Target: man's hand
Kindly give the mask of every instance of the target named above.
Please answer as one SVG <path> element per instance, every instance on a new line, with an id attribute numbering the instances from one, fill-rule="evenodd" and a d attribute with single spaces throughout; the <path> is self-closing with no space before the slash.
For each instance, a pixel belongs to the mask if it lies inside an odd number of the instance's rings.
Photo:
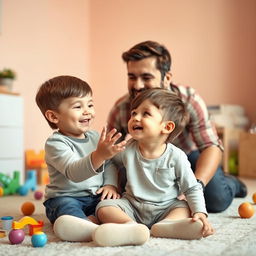
<path id="1" fill-rule="evenodd" d="M 97 190 L 96 194 L 101 194 L 102 192 L 101 200 L 108 199 L 119 199 L 120 197 L 120 196 L 117 191 L 117 188 L 115 186 L 111 185 L 107 185 L 105 186 L 104 186 Z"/>
<path id="2" fill-rule="evenodd" d="M 208 220 L 206 215 L 204 213 L 198 212 L 199 213 L 195 213 L 192 218 L 192 221 L 196 221 L 198 220 L 202 221 L 203 225 L 203 232 L 202 230 L 203 237 L 206 237 L 213 234 L 215 232 L 212 226 Z"/>

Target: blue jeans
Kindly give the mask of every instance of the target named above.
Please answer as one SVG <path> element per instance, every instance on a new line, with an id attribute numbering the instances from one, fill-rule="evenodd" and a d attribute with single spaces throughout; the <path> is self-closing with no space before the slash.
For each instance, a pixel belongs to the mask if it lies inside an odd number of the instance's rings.
<path id="1" fill-rule="evenodd" d="M 95 195 L 97 196 L 91 195 L 93 196 L 77 197 L 73 197 L 65 196 L 61 197 L 51 198 L 47 200 L 43 203 L 46 209 L 46 215 L 49 220 L 53 224 L 58 217 L 64 215 L 70 215 L 85 219 L 90 215 L 94 215 L 95 209 L 100 200 L 100 195 Z"/>
<path id="2" fill-rule="evenodd" d="M 239 188 L 239 185 L 235 178 L 232 177 L 225 174 L 221 166 L 219 166 L 215 174 L 205 188 L 204 197 L 205 195 L 206 207 L 208 212 L 215 212 L 213 213 L 221 212 L 228 208 L 228 207 L 232 202 L 232 201 L 235 196 L 236 192 Z M 190 161 L 192 170 L 195 171 L 195 168 L 197 160 L 200 154 L 199 151 L 192 151 L 188 156 L 188 160 Z"/>

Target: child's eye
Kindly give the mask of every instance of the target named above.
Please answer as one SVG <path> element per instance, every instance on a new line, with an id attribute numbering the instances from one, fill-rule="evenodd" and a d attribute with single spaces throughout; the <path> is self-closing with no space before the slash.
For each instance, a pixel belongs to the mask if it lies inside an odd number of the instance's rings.
<path id="1" fill-rule="evenodd" d="M 91 108 L 95 106 L 93 104 L 89 104 L 88 107 Z"/>
<path id="2" fill-rule="evenodd" d="M 150 116 L 150 113 L 146 111 L 146 112 L 143 113 L 144 116 Z"/>
<path id="3" fill-rule="evenodd" d="M 135 116 L 136 114 L 135 110 L 134 112 L 133 110 L 131 113 L 131 116 Z"/>
<path id="4" fill-rule="evenodd" d="M 80 105 L 76 105 L 72 108 L 79 109 L 82 107 Z"/>

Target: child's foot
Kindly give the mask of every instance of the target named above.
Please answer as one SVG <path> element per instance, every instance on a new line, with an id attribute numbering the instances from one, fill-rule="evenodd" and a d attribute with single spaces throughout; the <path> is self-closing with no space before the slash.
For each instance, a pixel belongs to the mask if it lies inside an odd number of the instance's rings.
<path id="1" fill-rule="evenodd" d="M 74 216 L 68 215 L 61 215 L 63 216 L 58 217 L 55 222 L 53 228 L 54 232 L 58 238 L 59 237 L 62 240 L 66 241 L 81 242 L 85 242 L 92 241 L 92 234 L 94 230 L 99 226 L 87 220 L 79 218 Z"/>
<path id="2" fill-rule="evenodd" d="M 203 237 L 202 231 L 203 227 L 203 223 L 201 221 L 197 221 L 193 222 L 191 218 L 186 218 L 188 219 L 174 220 L 165 220 L 155 224 L 152 226 L 151 231 L 152 236 L 157 237 L 166 238 L 183 239 L 188 240 L 199 239 Z"/>
<path id="3" fill-rule="evenodd" d="M 145 225 L 141 224 L 133 223 L 117 224 L 109 223 L 107 224 L 103 224 L 101 225 L 94 231 L 93 236 L 93 241 L 99 245 L 100 246 L 113 246 L 134 245 L 141 245 L 143 244 L 149 239 L 150 235 L 149 229 Z"/>

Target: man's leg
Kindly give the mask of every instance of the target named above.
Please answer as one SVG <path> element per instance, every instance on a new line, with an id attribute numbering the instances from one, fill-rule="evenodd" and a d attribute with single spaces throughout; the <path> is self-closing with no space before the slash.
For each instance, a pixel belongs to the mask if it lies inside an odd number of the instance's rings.
<path id="1" fill-rule="evenodd" d="M 247 193 L 246 186 L 237 178 L 233 176 L 225 174 L 222 168 L 219 166 L 215 174 L 207 185 L 206 185 L 204 194 L 206 203 L 206 207 L 208 212 L 221 212 L 228 208 L 229 205 L 231 204 L 234 197 L 245 197 Z M 196 162 L 200 154 L 199 151 L 194 151 L 187 156 L 191 164 L 192 170 L 195 172 Z"/>

